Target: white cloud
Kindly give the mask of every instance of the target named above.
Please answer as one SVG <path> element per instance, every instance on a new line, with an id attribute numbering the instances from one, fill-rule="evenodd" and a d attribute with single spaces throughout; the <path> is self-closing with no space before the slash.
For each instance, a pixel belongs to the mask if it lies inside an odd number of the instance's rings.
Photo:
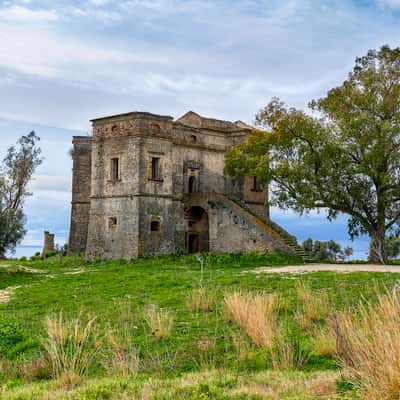
<path id="1" fill-rule="evenodd" d="M 17 5 L 13 5 L 8 7 L 0 9 L 0 20 L 20 22 L 40 23 L 47 22 L 53 22 L 58 20 L 59 16 L 55 10 L 33 10 L 23 6 Z"/>
<path id="2" fill-rule="evenodd" d="M 43 191 L 70 192 L 71 188 L 71 176 L 56 176 L 40 175 L 36 175 L 30 184 L 29 190 L 34 192 L 40 190 L 38 191 Z"/>
<path id="3" fill-rule="evenodd" d="M 377 0 L 378 5 L 395 9 L 398 8 L 400 8 L 400 0 Z"/>

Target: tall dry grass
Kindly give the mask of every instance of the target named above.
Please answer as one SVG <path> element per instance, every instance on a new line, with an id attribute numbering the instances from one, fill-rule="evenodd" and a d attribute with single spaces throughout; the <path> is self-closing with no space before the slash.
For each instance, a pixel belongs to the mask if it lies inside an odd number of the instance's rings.
<path id="1" fill-rule="evenodd" d="M 321 320 L 327 318 L 330 312 L 329 301 L 327 294 L 324 292 L 319 292 L 318 295 L 313 294 L 309 286 L 303 282 L 300 282 L 297 286 L 297 296 L 299 301 L 300 307 L 299 311 L 296 317 L 300 325 L 301 329 L 306 330 L 309 328 L 310 323 L 312 324 Z"/>
<path id="2" fill-rule="evenodd" d="M 167 310 L 158 307 L 154 305 L 150 305 L 145 311 L 145 319 L 147 323 L 151 330 L 153 336 L 154 336 L 158 339 L 168 339 L 171 335 L 173 329 L 175 318 L 173 314 Z"/>
<path id="3" fill-rule="evenodd" d="M 360 307 L 359 312 L 349 311 L 340 314 L 332 319 L 332 325 L 336 333 L 338 352 L 349 376 L 361 389 L 364 399 L 394 400 L 400 398 L 400 303 L 397 293 L 387 293 L 383 295 L 379 295 L 377 304 L 368 303 Z"/>
<path id="4" fill-rule="evenodd" d="M 112 375 L 129 376 L 137 374 L 140 361 L 139 352 L 133 342 L 134 332 L 134 328 L 130 323 L 125 323 L 116 327 L 108 326 L 105 332 L 105 339 L 108 349 L 108 354 L 103 364 L 108 373 Z"/>
<path id="5" fill-rule="evenodd" d="M 301 347 L 300 341 L 297 336 L 285 334 L 283 330 L 281 329 L 275 338 L 273 347 L 270 352 L 272 367 L 275 370 L 288 370 L 303 369 L 309 358 L 310 354 Z"/>
<path id="6" fill-rule="evenodd" d="M 271 294 L 257 293 L 253 293 L 236 291 L 236 292 L 225 294 L 224 301 L 228 318 L 236 322 L 252 341 L 255 344 L 261 348 L 270 349 L 272 345 L 276 332 L 276 319 L 277 299 L 275 295 Z"/>
<path id="7" fill-rule="evenodd" d="M 90 319 L 84 323 L 80 317 L 70 320 L 64 318 L 62 311 L 58 315 L 53 317 L 47 317 L 46 321 L 47 333 L 48 337 L 43 340 L 43 344 L 46 354 L 51 361 L 53 374 L 54 378 L 60 378 L 65 384 L 72 384 L 86 373 L 91 365 L 98 351 L 91 343 L 93 337 L 96 318 Z"/>
<path id="8" fill-rule="evenodd" d="M 200 287 L 192 290 L 188 295 L 186 301 L 188 306 L 192 311 L 199 312 L 209 312 L 213 309 L 215 302 L 215 294 L 210 290 L 204 287 Z"/>

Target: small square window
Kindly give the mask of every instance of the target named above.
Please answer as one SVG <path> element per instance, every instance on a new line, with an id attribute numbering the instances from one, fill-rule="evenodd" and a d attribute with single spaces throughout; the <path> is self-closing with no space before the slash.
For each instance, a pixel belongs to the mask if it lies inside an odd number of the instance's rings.
<path id="1" fill-rule="evenodd" d="M 116 217 L 113 217 L 109 218 L 108 224 L 110 229 L 114 229 L 117 225 L 117 219 Z"/>
<path id="2" fill-rule="evenodd" d="M 115 180 L 113 181 L 119 180 L 120 176 L 119 165 L 119 158 L 112 158 L 111 161 L 111 180 Z"/>
<path id="3" fill-rule="evenodd" d="M 151 221 L 151 223 L 150 229 L 153 233 L 154 232 L 160 231 L 160 222 L 156 220 L 155 220 Z"/>

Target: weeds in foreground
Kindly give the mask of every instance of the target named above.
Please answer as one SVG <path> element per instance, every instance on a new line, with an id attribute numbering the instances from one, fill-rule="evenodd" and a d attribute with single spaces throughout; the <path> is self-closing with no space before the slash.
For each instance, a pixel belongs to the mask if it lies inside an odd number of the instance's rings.
<path id="1" fill-rule="evenodd" d="M 270 349 L 273 343 L 276 331 L 276 317 L 275 313 L 277 306 L 277 300 L 275 295 L 271 294 L 257 293 L 253 293 L 236 291 L 225 295 L 224 300 L 227 311 L 228 318 L 236 322 L 252 341 L 259 347 L 265 349 Z"/>
<path id="2" fill-rule="evenodd" d="M 352 381 L 360 387 L 366 399 L 394 400 L 400 398 L 400 304 L 397 292 L 387 293 L 383 295 L 378 295 L 378 301 L 376 305 L 369 303 L 361 306 L 357 317 L 352 310 L 340 314 L 331 321 L 337 337 L 338 351 L 346 371 Z"/>
<path id="3" fill-rule="evenodd" d="M 324 329 L 320 327 L 314 333 L 312 337 L 313 349 L 313 353 L 318 356 L 325 357 L 334 357 L 337 353 L 336 344 L 336 340 L 334 332 L 329 327 Z"/>
<path id="4" fill-rule="evenodd" d="M 270 351 L 272 367 L 275 370 L 293 370 L 297 369 L 299 370 L 303 369 L 309 358 L 309 353 L 302 348 L 298 336 L 287 334 L 281 331 L 276 335 L 273 348 Z"/>
<path id="5" fill-rule="evenodd" d="M 297 294 L 301 307 L 299 311 L 298 318 L 303 326 L 303 329 L 307 329 L 308 326 L 307 321 L 314 323 L 320 321 L 328 316 L 330 311 L 328 298 L 325 292 L 319 292 L 318 295 L 314 295 L 308 285 L 301 281 L 297 286 Z M 303 316 L 305 318 L 302 320 Z"/>
<path id="6" fill-rule="evenodd" d="M 139 367 L 140 359 L 138 350 L 133 343 L 133 340 L 135 327 L 128 323 L 125 323 L 120 326 L 116 327 L 107 326 L 105 338 L 109 350 L 106 358 L 104 362 L 104 366 L 109 375 L 130 376 L 137 374 Z"/>
<path id="7" fill-rule="evenodd" d="M 93 336 L 96 318 L 92 318 L 85 324 L 80 317 L 73 320 L 66 320 L 63 315 L 62 310 L 58 315 L 53 317 L 47 317 L 46 322 L 48 338 L 43 339 L 43 344 L 46 354 L 51 361 L 52 369 L 54 378 L 58 378 L 63 383 L 67 385 L 74 383 L 87 372 L 97 353 L 97 349 L 91 343 Z"/>
<path id="8" fill-rule="evenodd" d="M 145 312 L 145 319 L 151 330 L 153 336 L 159 339 L 169 339 L 171 335 L 174 324 L 175 317 L 167 310 L 161 309 L 154 305 L 150 305 Z"/>
<path id="9" fill-rule="evenodd" d="M 210 290 L 202 286 L 192 290 L 189 294 L 187 298 L 187 304 L 189 308 L 193 311 L 198 312 L 208 312 L 212 311 L 215 303 L 215 294 Z"/>

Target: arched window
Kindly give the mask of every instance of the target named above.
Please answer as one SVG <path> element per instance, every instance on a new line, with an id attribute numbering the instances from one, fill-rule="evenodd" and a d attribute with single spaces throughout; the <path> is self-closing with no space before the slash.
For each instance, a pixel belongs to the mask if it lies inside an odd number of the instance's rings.
<path id="1" fill-rule="evenodd" d="M 188 192 L 190 193 L 194 193 L 196 190 L 196 178 L 194 176 L 190 176 L 189 178 L 188 187 Z"/>

